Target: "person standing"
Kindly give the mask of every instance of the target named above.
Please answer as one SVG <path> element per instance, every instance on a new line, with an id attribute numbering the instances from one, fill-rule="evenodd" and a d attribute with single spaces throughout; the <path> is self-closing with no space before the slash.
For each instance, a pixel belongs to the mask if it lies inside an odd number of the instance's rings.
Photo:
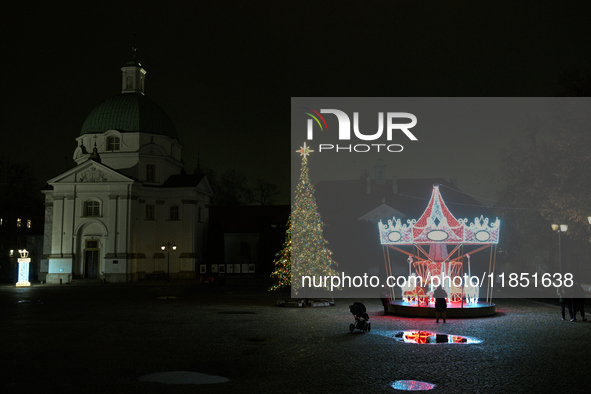
<path id="1" fill-rule="evenodd" d="M 433 296 L 435 300 L 436 321 L 438 324 L 440 316 L 443 318 L 443 322 L 446 323 L 447 296 L 447 292 L 443 289 L 441 285 L 439 285 L 434 292 Z"/>
<path id="2" fill-rule="evenodd" d="M 382 295 L 381 301 L 384 309 L 384 315 L 388 315 L 389 311 L 389 305 L 392 304 L 392 300 L 391 295 L 389 291 L 385 291 Z"/>
<path id="3" fill-rule="evenodd" d="M 571 322 L 576 321 L 573 311 L 572 302 L 572 294 L 571 289 L 563 285 L 557 288 L 557 293 L 560 298 L 559 299 L 561 307 L 561 312 L 562 320 L 566 320 L 565 317 L 565 308 L 568 308 L 569 314 L 569 318 Z"/>
<path id="4" fill-rule="evenodd" d="M 579 312 L 583 321 L 586 321 L 584 308 L 585 304 L 585 294 L 584 290 L 582 286 L 579 282 L 575 282 L 573 288 L 573 299 L 572 299 L 574 319 L 576 320 L 576 316 L 577 312 Z"/>

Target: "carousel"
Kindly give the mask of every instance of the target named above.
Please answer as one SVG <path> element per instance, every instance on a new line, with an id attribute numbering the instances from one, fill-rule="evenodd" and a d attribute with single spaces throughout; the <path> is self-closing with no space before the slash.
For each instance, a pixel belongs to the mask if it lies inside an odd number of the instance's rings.
<path id="1" fill-rule="evenodd" d="M 433 291 L 440 284 L 447 293 L 447 317 L 474 317 L 494 315 L 496 306 L 492 303 L 492 289 L 495 266 L 496 248 L 499 238 L 500 219 L 489 224 L 489 219 L 482 216 L 469 223 L 467 219 L 456 219 L 444 202 L 439 190 L 439 185 L 434 185 L 428 206 L 419 219 L 410 219 L 404 224 L 394 217 L 386 223 L 378 222 L 380 239 L 384 253 L 384 261 L 387 275 L 392 277 L 392 260 L 391 253 L 401 253 L 407 255 L 408 269 L 408 277 L 397 285 L 389 287 L 391 301 L 388 308 L 390 314 L 420 317 L 435 317 Z M 489 250 L 489 259 L 488 270 L 480 268 L 478 276 L 472 272 L 470 258 L 473 254 Z M 394 293 L 397 286 L 401 291 L 401 299 L 396 299 Z"/>

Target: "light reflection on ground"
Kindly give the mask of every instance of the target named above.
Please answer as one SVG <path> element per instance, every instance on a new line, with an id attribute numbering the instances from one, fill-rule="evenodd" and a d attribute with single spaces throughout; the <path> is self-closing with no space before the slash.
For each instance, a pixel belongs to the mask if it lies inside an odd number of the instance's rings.
<path id="1" fill-rule="evenodd" d="M 394 338 L 401 342 L 409 343 L 428 344 L 451 343 L 468 344 L 479 343 L 483 342 L 481 340 L 474 338 L 456 335 L 444 334 L 426 331 L 412 330 L 414 331 L 402 331 L 394 334 Z"/>
<path id="2" fill-rule="evenodd" d="M 485 307 L 489 307 L 494 304 L 485 302 L 467 303 L 463 303 L 454 301 L 448 303 L 447 306 L 448 309 L 476 309 Z M 435 309 L 434 302 L 431 302 L 427 304 L 423 303 L 419 305 L 415 302 L 410 302 L 402 300 L 396 300 L 392 303 L 394 304 L 402 306 L 420 308 L 430 308 Z"/>
<path id="3" fill-rule="evenodd" d="M 391 383 L 391 387 L 397 390 L 414 391 L 430 390 L 436 387 L 436 385 L 430 383 L 412 380 L 399 380 Z"/>

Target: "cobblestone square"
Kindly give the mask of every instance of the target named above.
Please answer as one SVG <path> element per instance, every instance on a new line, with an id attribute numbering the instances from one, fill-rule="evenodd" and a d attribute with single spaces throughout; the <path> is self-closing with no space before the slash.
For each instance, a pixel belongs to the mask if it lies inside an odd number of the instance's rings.
<path id="1" fill-rule="evenodd" d="M 354 392 L 393 393 L 392 382 L 398 380 L 416 380 L 437 384 L 431 392 L 500 393 L 589 392 L 590 386 L 591 322 L 561 321 L 558 301 L 498 299 L 496 316 L 473 319 L 448 319 L 445 324 L 426 319 L 384 316 L 380 300 L 359 300 L 337 299 L 334 307 L 308 308 L 281 308 L 275 306 L 278 294 L 265 292 L 264 287 L 229 281 L 225 287 L 201 287 L 193 283 L 147 283 L 120 285 L 38 285 L 30 288 L 0 287 L 0 303 L 2 310 L 3 357 L 0 362 L 2 392 L 89 393 L 332 393 Z M 401 330 L 422 330 L 473 337 L 483 342 L 473 344 L 411 344 L 398 342 L 394 335 Z M 141 376 L 168 371 L 187 371 L 227 378 L 228 382 L 207 384 L 167 384 L 139 381 Z M 367 307 L 372 325 L 371 333 L 348 332 L 353 319 L 348 307 L 353 301 L 362 301 Z"/>

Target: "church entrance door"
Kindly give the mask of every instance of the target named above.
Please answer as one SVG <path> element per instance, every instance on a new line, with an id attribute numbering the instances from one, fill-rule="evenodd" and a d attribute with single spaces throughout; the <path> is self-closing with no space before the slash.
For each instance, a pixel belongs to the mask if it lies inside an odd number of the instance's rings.
<path id="1" fill-rule="evenodd" d="M 86 248 L 84 252 L 84 279 L 97 279 L 97 275 L 99 262 L 99 257 L 98 240 L 86 240 Z"/>

